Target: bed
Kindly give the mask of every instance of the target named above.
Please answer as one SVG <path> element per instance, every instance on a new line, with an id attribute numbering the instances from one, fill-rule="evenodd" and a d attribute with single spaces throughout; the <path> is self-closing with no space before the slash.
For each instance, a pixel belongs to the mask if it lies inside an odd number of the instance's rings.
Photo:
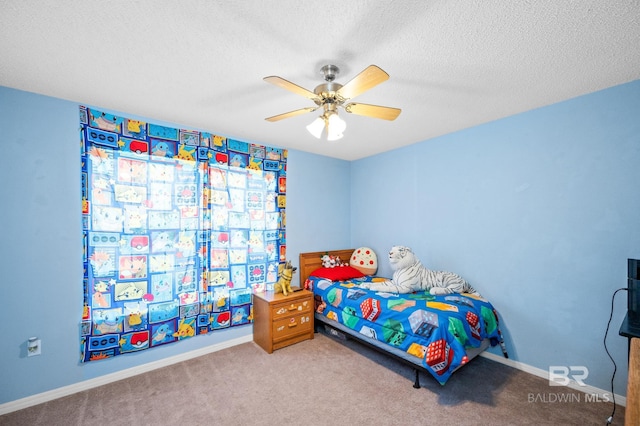
<path id="1" fill-rule="evenodd" d="M 332 336 L 352 338 L 412 366 L 415 371 L 414 388 L 420 388 L 419 371 L 426 372 L 443 386 L 454 372 L 490 346 L 501 345 L 504 356 L 508 357 L 499 329 L 497 312 L 489 302 L 479 297 L 454 293 L 449 295 L 433 296 L 426 292 L 417 292 L 409 294 L 393 294 L 372 291 L 358 287 L 364 281 L 378 280 L 382 278 L 367 275 L 351 279 L 350 274 L 334 273 L 323 268 L 316 277 L 312 273 L 322 267 L 322 255 L 330 255 L 347 261 L 355 249 L 301 253 L 299 260 L 300 287 L 313 291 L 315 303 L 315 323 L 316 331 L 323 328 Z"/>

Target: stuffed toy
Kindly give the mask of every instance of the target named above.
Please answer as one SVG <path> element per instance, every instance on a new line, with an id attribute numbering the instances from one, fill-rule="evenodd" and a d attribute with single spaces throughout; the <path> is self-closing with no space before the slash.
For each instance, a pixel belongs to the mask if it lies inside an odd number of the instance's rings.
<path id="1" fill-rule="evenodd" d="M 423 266 L 409 247 L 401 246 L 393 246 L 389 253 L 389 257 L 390 265 L 394 272 L 392 280 L 388 280 L 379 282 L 366 282 L 359 286 L 376 291 L 382 291 L 394 293 L 409 293 L 417 291 L 427 290 L 433 295 L 441 295 L 455 293 L 469 293 L 478 296 L 481 295 L 460 276 L 451 272 L 430 270 Z"/>
<path id="2" fill-rule="evenodd" d="M 337 266 L 344 266 L 348 265 L 348 263 L 344 263 L 340 258 L 339 256 L 331 256 L 327 254 L 326 254 L 321 257 L 322 265 L 322 266 L 326 268 L 333 268 Z"/>
<path id="3" fill-rule="evenodd" d="M 279 278 L 277 282 L 274 287 L 274 293 L 283 293 L 284 297 L 288 295 L 288 293 L 293 293 L 291 286 L 291 282 L 293 274 L 298 268 L 292 266 L 290 261 L 287 261 L 279 274 Z"/>
<path id="4" fill-rule="evenodd" d="M 376 273 L 378 266 L 377 257 L 375 253 L 371 248 L 365 247 L 362 247 L 355 249 L 351 256 L 349 264 L 354 268 L 360 271 L 365 275 L 372 275 Z"/>

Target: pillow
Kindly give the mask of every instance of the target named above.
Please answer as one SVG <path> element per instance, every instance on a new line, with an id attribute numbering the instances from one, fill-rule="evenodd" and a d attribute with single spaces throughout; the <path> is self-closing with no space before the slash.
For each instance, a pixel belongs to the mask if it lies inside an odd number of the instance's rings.
<path id="1" fill-rule="evenodd" d="M 365 247 L 360 247 L 353 252 L 349 261 L 349 265 L 366 275 L 373 275 L 377 270 L 378 266 L 377 257 L 375 253 L 371 248 Z"/>
<path id="2" fill-rule="evenodd" d="M 364 277 L 364 274 L 358 270 L 349 266 L 342 266 L 340 267 L 328 268 L 322 267 L 315 270 L 309 275 L 334 281 L 338 281 Z"/>

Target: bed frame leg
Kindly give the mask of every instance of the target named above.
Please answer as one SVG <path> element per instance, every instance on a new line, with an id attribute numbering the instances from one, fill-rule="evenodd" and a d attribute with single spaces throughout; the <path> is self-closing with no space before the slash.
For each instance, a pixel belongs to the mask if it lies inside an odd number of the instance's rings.
<path id="1" fill-rule="evenodd" d="M 509 358 L 505 343 L 501 336 L 500 343 L 500 344 L 504 357 L 508 359 Z"/>
<path id="2" fill-rule="evenodd" d="M 415 381 L 413 385 L 414 388 L 418 389 L 421 387 L 419 379 L 419 371 L 418 369 L 414 369 L 415 373 Z"/>

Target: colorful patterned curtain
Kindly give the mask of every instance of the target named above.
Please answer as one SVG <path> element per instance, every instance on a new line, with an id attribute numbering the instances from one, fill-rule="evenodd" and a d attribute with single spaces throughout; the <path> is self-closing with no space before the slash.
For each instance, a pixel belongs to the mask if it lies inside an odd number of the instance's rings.
<path id="1" fill-rule="evenodd" d="M 230 327 L 252 323 L 252 290 L 272 289 L 277 279 L 279 265 L 285 261 L 286 151 L 224 138 L 208 133 L 171 128 L 113 115 L 80 106 L 84 261 L 84 306 L 81 327 L 81 362 L 97 360 L 170 343 Z"/>

